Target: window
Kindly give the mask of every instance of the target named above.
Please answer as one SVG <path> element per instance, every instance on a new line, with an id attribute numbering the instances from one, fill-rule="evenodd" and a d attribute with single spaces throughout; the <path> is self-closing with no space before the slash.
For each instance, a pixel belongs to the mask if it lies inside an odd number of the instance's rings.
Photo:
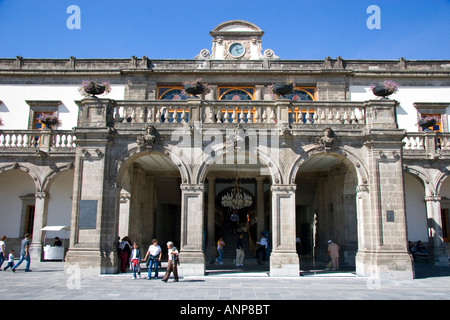
<path id="1" fill-rule="evenodd" d="M 51 114 L 58 115 L 58 108 L 62 101 L 56 100 L 27 100 L 26 102 L 30 107 L 28 127 L 29 130 L 36 129 L 42 129 L 46 126 L 40 122 L 41 117 L 45 115 Z"/>
<path id="2" fill-rule="evenodd" d="M 183 100 L 187 100 L 188 98 L 183 92 L 183 87 L 177 86 L 169 86 L 167 87 L 158 87 L 157 94 L 158 100 L 171 101 Z M 177 109 L 167 108 L 168 114 L 161 117 L 168 117 L 164 121 L 171 122 L 178 123 L 182 121 L 183 110 L 184 111 L 185 121 L 188 122 L 189 120 L 189 109 L 175 108 Z"/>
<path id="3" fill-rule="evenodd" d="M 21 218 L 20 231 L 24 233 L 23 234 L 27 233 L 31 234 L 33 233 L 33 229 L 35 214 L 35 194 L 26 194 L 28 195 L 20 196 L 20 198 L 22 201 Z"/>
<path id="4" fill-rule="evenodd" d="M 436 123 L 433 127 L 429 127 L 428 130 L 439 132 L 448 132 L 447 114 L 446 111 L 447 107 L 449 107 L 450 103 L 446 102 L 430 102 L 432 103 L 424 102 L 415 102 L 414 106 L 417 110 L 417 119 L 418 121 L 424 118 L 428 117 L 432 117 L 436 119 Z M 419 126 L 419 131 L 423 131 L 422 130 Z"/>
<path id="5" fill-rule="evenodd" d="M 186 100 L 187 96 L 183 94 L 183 87 L 158 87 L 158 100 Z"/>
<path id="6" fill-rule="evenodd" d="M 44 116 L 48 115 L 52 115 L 55 113 L 53 112 L 44 112 L 36 111 L 38 112 L 34 112 L 34 115 L 32 127 L 31 129 L 42 129 L 46 127 L 46 125 L 40 122 L 42 121 L 40 121 Z"/>
<path id="7" fill-rule="evenodd" d="M 26 210 L 25 222 L 24 229 L 24 234 L 28 233 L 28 234 L 32 235 L 33 233 L 33 229 L 35 213 L 35 205 L 27 205 Z"/>
<path id="8" fill-rule="evenodd" d="M 296 101 L 315 101 L 316 99 L 316 92 L 315 88 L 311 87 L 295 87 L 292 93 L 286 97 L 295 102 Z"/>
<path id="9" fill-rule="evenodd" d="M 421 115 L 421 120 L 425 120 L 426 119 L 431 120 L 435 120 L 435 124 L 431 126 L 426 128 L 422 128 L 423 131 L 429 131 L 442 132 L 442 127 L 441 114 L 430 114 L 424 113 L 422 114 Z"/>
<path id="10" fill-rule="evenodd" d="M 254 100 L 254 88 L 248 87 L 223 87 L 219 88 L 219 100 L 226 100 L 239 101 Z"/>
<path id="11" fill-rule="evenodd" d="M 286 96 L 289 99 L 294 102 L 303 101 L 316 101 L 316 87 L 295 87 L 292 93 Z M 308 110 L 304 108 L 294 107 L 293 110 L 289 110 L 289 123 L 303 123 L 312 122 L 312 118 L 314 115 L 314 110 Z"/>

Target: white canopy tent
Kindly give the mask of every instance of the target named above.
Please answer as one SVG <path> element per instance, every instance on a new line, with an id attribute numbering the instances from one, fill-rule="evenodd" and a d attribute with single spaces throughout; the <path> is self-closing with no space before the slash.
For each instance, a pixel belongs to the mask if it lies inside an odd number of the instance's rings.
<path id="1" fill-rule="evenodd" d="M 51 245 L 44 246 L 44 255 L 43 259 L 46 260 L 64 260 L 64 238 L 63 240 L 63 245 L 59 247 L 57 246 L 49 246 Z M 57 232 L 64 231 L 66 232 L 70 230 L 70 227 L 66 226 L 46 226 L 40 230 L 44 231 L 44 241 L 43 243 L 45 244 L 46 236 L 47 232 Z"/>

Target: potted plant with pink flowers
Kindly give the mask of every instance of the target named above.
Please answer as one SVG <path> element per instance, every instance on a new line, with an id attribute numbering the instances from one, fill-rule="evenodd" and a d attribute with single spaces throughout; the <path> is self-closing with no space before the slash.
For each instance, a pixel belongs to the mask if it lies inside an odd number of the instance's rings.
<path id="1" fill-rule="evenodd" d="M 391 95 L 398 91 L 399 85 L 399 84 L 391 80 L 384 80 L 386 81 L 377 84 L 373 84 L 371 85 L 371 89 L 374 95 L 387 99 L 386 97 Z"/>
<path id="2" fill-rule="evenodd" d="M 50 114 L 46 114 L 48 115 L 43 115 L 40 119 L 40 121 L 41 123 L 47 125 L 45 126 L 49 128 L 52 129 L 55 127 L 58 127 L 62 125 L 61 121 L 60 121 L 56 115 Z"/>
<path id="3" fill-rule="evenodd" d="M 278 82 L 267 87 L 268 91 L 271 95 L 271 96 L 274 100 L 280 97 L 281 96 L 285 98 L 288 95 L 293 91 L 295 84 L 294 80 L 293 78 L 289 78 L 284 82 Z"/>
<path id="4" fill-rule="evenodd" d="M 210 88 L 208 84 L 202 82 L 200 78 L 197 78 L 197 79 L 184 82 L 183 85 L 184 85 L 184 89 L 182 93 L 183 94 L 187 96 L 190 95 L 196 97 L 202 94 L 206 94 L 210 92 Z"/>
<path id="5" fill-rule="evenodd" d="M 88 97 L 89 96 L 94 97 L 98 95 L 104 94 L 108 94 L 111 90 L 111 87 L 109 82 L 105 81 L 100 83 L 96 83 L 95 81 L 90 80 L 88 81 L 83 81 L 80 88 L 79 87 L 79 92 L 84 96 Z"/>

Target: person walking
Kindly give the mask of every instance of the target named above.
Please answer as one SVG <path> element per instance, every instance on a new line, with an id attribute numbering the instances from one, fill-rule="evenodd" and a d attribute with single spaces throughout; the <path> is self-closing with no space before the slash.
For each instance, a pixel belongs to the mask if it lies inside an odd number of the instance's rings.
<path id="1" fill-rule="evenodd" d="M 167 241 L 168 255 L 168 264 L 166 272 L 162 280 L 162 281 L 167 282 L 171 273 L 172 272 L 173 272 L 174 278 L 174 282 L 178 282 L 179 281 L 178 277 L 178 273 L 177 266 L 178 268 L 179 259 L 178 257 L 179 253 L 176 247 L 174 247 L 173 242 L 169 241 L 168 243 Z"/>
<path id="2" fill-rule="evenodd" d="M 256 243 L 257 245 L 256 256 L 257 254 L 257 259 L 258 264 L 262 265 L 265 263 L 261 262 L 265 260 L 267 246 L 268 246 L 267 240 L 263 233 L 261 235 L 260 240 Z"/>
<path id="3" fill-rule="evenodd" d="M 158 269 L 160 261 L 161 261 L 162 253 L 161 247 L 158 245 L 158 241 L 157 239 L 153 239 L 151 245 L 150 245 L 145 257 L 144 259 L 146 262 L 148 257 L 149 258 L 148 263 L 148 273 L 147 280 L 151 279 L 152 266 L 154 266 L 155 272 L 155 279 L 159 278 L 158 277 Z"/>
<path id="4" fill-rule="evenodd" d="M 10 266 L 12 270 L 12 268 L 14 265 L 14 251 L 15 250 L 11 249 L 8 257 L 8 261 L 6 267 L 2 270 L 6 271 Z"/>
<path id="5" fill-rule="evenodd" d="M 6 248 L 5 241 L 7 238 L 4 234 L 0 239 L 0 269 L 1 271 L 1 267 L 6 258 Z"/>
<path id="6" fill-rule="evenodd" d="M 243 262 L 245 254 L 243 246 L 243 235 L 244 234 L 240 233 L 237 240 L 236 254 L 236 258 L 235 265 L 238 266 L 243 266 Z"/>
<path id="7" fill-rule="evenodd" d="M 216 259 L 216 260 L 219 264 L 223 264 L 222 258 L 223 260 L 224 249 L 225 243 L 221 237 L 218 241 L 217 244 L 217 250 L 219 255 Z"/>
<path id="8" fill-rule="evenodd" d="M 338 270 L 339 268 L 339 253 L 340 247 L 335 243 L 331 240 L 328 240 L 328 245 L 327 258 L 329 257 L 331 258 L 332 266 L 332 270 Z"/>
<path id="9" fill-rule="evenodd" d="M 30 267 L 31 260 L 30 259 L 30 251 L 29 253 L 30 241 L 31 237 L 28 233 L 26 234 L 25 234 L 23 239 L 21 242 L 21 247 L 20 258 L 18 262 L 10 269 L 14 272 L 15 272 L 15 270 L 25 259 L 26 263 L 25 272 L 31 272 Z"/>
<path id="10" fill-rule="evenodd" d="M 130 260 L 133 272 L 133 279 L 136 279 L 136 272 L 138 275 L 140 279 L 141 276 L 140 272 L 141 252 L 137 244 L 138 243 L 133 243 L 133 248 L 131 252 Z"/>

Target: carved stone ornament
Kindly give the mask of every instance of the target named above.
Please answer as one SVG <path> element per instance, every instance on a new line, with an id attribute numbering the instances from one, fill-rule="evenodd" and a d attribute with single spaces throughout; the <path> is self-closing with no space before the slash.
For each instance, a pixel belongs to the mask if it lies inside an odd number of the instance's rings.
<path id="1" fill-rule="evenodd" d="M 287 125 L 283 125 L 280 129 L 280 135 L 284 135 L 286 136 L 288 135 L 292 135 L 292 126 L 289 124 L 285 124 Z"/>
<path id="2" fill-rule="evenodd" d="M 263 54 L 263 57 L 266 59 L 279 59 L 279 56 L 275 55 L 274 51 L 271 49 L 266 49 Z"/>
<path id="3" fill-rule="evenodd" d="M 242 143 L 245 143 L 245 138 L 242 136 L 245 134 L 245 130 L 240 123 L 235 127 L 234 132 L 234 136 L 232 136 L 233 148 L 235 150 L 239 149 L 240 147 L 238 146 Z"/>
<path id="4" fill-rule="evenodd" d="M 157 149 L 157 143 L 162 141 L 163 139 L 157 131 L 155 127 L 151 125 L 146 128 L 146 133 L 138 137 L 136 141 L 138 145 L 141 150 L 147 149 L 148 150 L 153 150 Z"/>
<path id="5" fill-rule="evenodd" d="M 319 145 L 321 149 L 325 150 L 326 151 L 330 150 L 334 147 L 339 144 L 340 140 L 335 134 L 331 127 L 326 127 L 324 131 L 324 135 L 320 137 L 316 137 L 315 139 L 315 143 Z"/>
<path id="6" fill-rule="evenodd" d="M 211 54 L 209 50 L 207 49 L 202 49 L 198 55 L 194 57 L 196 58 L 194 59 L 207 59 L 211 58 Z"/>

